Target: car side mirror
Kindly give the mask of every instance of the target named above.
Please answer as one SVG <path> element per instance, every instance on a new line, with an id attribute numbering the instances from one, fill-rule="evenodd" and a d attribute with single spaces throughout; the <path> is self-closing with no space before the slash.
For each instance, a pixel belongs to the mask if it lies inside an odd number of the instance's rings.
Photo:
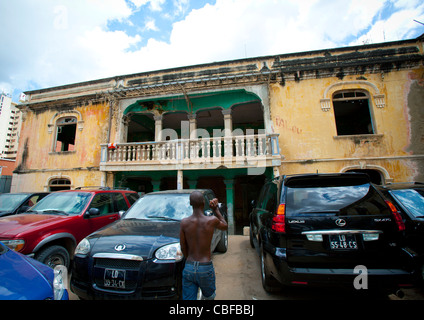
<path id="1" fill-rule="evenodd" d="M 24 213 L 30 209 L 32 207 L 28 206 L 22 206 L 22 207 L 18 209 L 17 214 Z"/>
<path id="2" fill-rule="evenodd" d="M 88 212 L 85 214 L 89 217 L 92 216 L 96 216 L 100 214 L 100 210 L 97 208 L 90 208 Z"/>
<path id="3" fill-rule="evenodd" d="M 122 210 L 121 209 L 118 213 L 121 218 L 125 213 L 127 211 Z"/>

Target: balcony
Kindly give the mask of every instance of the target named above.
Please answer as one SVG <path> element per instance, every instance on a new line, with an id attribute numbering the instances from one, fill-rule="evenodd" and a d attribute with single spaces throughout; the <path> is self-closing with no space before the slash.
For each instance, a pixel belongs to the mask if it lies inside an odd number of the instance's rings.
<path id="1" fill-rule="evenodd" d="M 101 144 L 101 154 L 100 171 L 128 171 L 183 170 L 229 168 L 251 168 L 280 166 L 281 158 L 278 141 L 278 134 L 256 134 L 254 135 L 215 137 L 192 139 L 183 139 L 153 142 L 119 143 L 112 147 L 107 144 Z"/>

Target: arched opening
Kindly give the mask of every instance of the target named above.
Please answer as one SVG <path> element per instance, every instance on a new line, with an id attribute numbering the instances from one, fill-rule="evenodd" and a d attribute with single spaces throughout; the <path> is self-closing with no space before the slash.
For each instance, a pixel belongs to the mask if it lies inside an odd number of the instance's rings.
<path id="1" fill-rule="evenodd" d="M 142 142 L 153 141 L 155 136 L 155 122 L 152 113 L 134 113 L 129 115 L 129 119 L 127 137 L 127 142 Z"/>
<path id="2" fill-rule="evenodd" d="M 69 179 L 65 178 L 54 178 L 49 181 L 48 188 L 50 192 L 58 191 L 63 190 L 70 190 L 71 188 L 71 182 Z"/>
<path id="3" fill-rule="evenodd" d="M 165 135 L 162 136 L 162 139 L 167 140 L 180 139 L 182 136 L 182 125 L 184 121 L 188 124 L 188 116 L 187 112 L 168 112 L 163 115 L 162 126 L 163 130 L 170 129 L 175 131 L 176 135 L 175 137 L 175 134 L 171 134 L 172 131 L 168 132 L 164 131 Z"/>
<path id="4" fill-rule="evenodd" d="M 255 101 L 253 102 L 238 104 L 232 106 L 232 118 L 233 130 L 242 130 L 244 134 L 257 134 L 260 129 L 264 130 L 264 123 L 263 108 L 260 102 Z"/>
<path id="5" fill-rule="evenodd" d="M 345 91 L 339 91 L 333 94 L 333 103 L 334 113 L 337 131 L 338 136 L 346 135 L 375 134 L 371 113 L 369 94 L 366 90 L 347 90 Z"/>

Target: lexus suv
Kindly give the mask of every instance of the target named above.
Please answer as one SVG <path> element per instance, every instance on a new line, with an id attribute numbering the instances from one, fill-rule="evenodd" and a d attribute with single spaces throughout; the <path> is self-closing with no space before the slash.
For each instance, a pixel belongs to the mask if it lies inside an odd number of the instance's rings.
<path id="1" fill-rule="evenodd" d="M 272 292 L 284 286 L 339 286 L 356 288 L 354 281 L 357 276 L 365 272 L 367 289 L 383 289 L 394 292 L 401 286 L 411 286 L 415 281 L 418 274 L 415 260 L 408 251 L 402 248 L 402 233 L 405 227 L 400 214 L 392 203 L 382 196 L 365 173 L 342 173 L 340 174 L 311 174 L 280 177 L 265 184 L 250 216 L 250 242 L 260 255 L 262 283 L 266 291 Z"/>

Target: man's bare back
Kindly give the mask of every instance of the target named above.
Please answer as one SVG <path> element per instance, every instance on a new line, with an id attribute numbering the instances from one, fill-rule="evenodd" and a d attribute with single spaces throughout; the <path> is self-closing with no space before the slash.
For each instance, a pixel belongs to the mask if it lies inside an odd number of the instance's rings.
<path id="1" fill-rule="evenodd" d="M 180 230 L 180 242 L 182 251 L 187 260 L 190 261 L 206 262 L 211 261 L 211 242 L 215 227 L 221 230 L 227 230 L 228 226 L 218 209 L 218 201 L 216 198 L 210 201 L 210 206 L 216 216 L 205 216 L 203 211 L 204 209 L 204 201 L 203 194 L 195 191 L 190 196 L 190 203 L 193 208 L 193 214 L 181 221 Z"/>

